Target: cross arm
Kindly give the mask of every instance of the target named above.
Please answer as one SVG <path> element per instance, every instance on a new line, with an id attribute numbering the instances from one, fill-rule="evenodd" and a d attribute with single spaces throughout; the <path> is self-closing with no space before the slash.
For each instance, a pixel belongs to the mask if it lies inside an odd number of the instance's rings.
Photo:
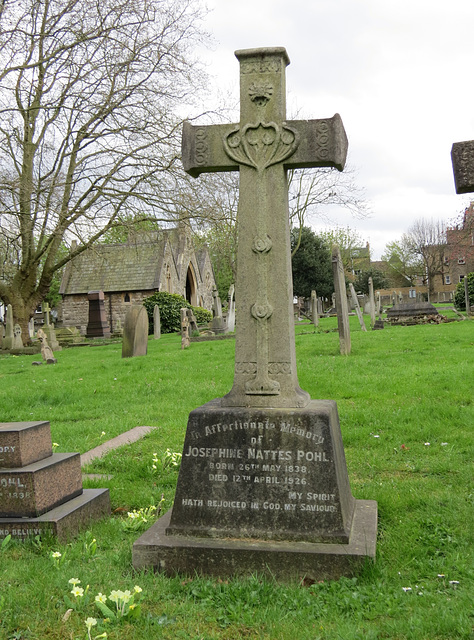
<path id="1" fill-rule="evenodd" d="M 235 171 L 239 169 L 239 164 L 230 158 L 226 153 L 222 142 L 225 136 L 235 128 L 235 124 L 197 126 L 192 125 L 188 122 L 184 122 L 182 137 L 182 162 L 185 171 L 195 178 L 204 172 L 212 172 Z"/>
<path id="2" fill-rule="evenodd" d="M 461 194 L 474 192 L 474 139 L 473 141 L 461 142 L 453 144 L 451 153 L 453 170 L 455 183 L 456 193 Z"/>
<path id="3" fill-rule="evenodd" d="M 312 120 L 293 120 L 286 123 L 289 128 L 294 129 L 298 133 L 299 143 L 295 152 L 285 162 L 285 168 L 334 167 L 341 171 L 344 167 L 347 155 L 348 141 L 340 115 L 336 114 L 331 118 Z"/>

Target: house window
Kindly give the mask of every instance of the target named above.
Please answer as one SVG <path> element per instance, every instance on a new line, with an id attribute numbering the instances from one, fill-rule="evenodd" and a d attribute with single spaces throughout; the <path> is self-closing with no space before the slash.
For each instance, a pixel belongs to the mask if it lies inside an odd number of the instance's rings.
<path id="1" fill-rule="evenodd" d="M 451 279 L 450 275 L 445 275 L 445 283 L 446 285 L 450 285 L 451 283 Z"/>
<path id="2" fill-rule="evenodd" d="M 409 292 L 409 298 L 416 298 L 416 290 L 410 289 Z"/>
<path id="3" fill-rule="evenodd" d="M 464 257 L 460 257 L 458 260 L 458 264 L 465 264 L 465 259 Z"/>
<path id="4" fill-rule="evenodd" d="M 460 275 L 459 278 L 459 282 L 463 282 L 463 281 L 465 277 L 465 275 Z"/>
<path id="5" fill-rule="evenodd" d="M 130 295 L 127 293 L 125 293 L 124 296 L 124 301 L 125 303 L 129 303 L 130 301 Z"/>

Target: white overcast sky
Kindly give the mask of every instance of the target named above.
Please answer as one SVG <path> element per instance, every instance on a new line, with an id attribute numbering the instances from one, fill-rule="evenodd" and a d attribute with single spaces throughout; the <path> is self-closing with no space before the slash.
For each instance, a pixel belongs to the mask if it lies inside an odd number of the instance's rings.
<path id="1" fill-rule="evenodd" d="M 341 115 L 349 140 L 349 162 L 356 170 L 357 183 L 364 188 L 371 210 L 371 217 L 363 221 L 355 219 L 340 209 L 331 208 L 331 217 L 335 224 L 356 229 L 362 238 L 371 244 L 373 259 L 379 259 L 387 242 L 398 239 L 418 217 L 448 222 L 459 215 L 474 197 L 455 194 L 450 152 L 453 142 L 474 139 L 474 0 L 268 0 L 205 0 L 209 11 L 204 25 L 214 39 L 213 49 L 200 54 L 208 64 L 216 94 L 230 92 L 238 102 L 239 66 L 233 52 L 238 49 L 271 46 L 285 46 L 291 62 L 287 69 L 288 113 L 298 111 L 298 118 L 320 118 Z M 311 226 L 318 228 L 316 219 Z"/>

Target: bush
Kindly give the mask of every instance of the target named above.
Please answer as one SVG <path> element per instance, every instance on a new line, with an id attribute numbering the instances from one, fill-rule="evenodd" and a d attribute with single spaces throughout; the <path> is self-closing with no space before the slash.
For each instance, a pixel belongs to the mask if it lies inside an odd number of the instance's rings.
<path id="1" fill-rule="evenodd" d="M 454 295 L 454 303 L 456 308 L 460 310 L 466 310 L 465 300 L 464 281 L 458 283 Z M 468 285 L 469 301 L 470 306 L 474 305 L 474 272 L 471 272 L 466 276 L 468 281 Z"/>
<path id="2" fill-rule="evenodd" d="M 161 333 L 171 333 L 180 331 L 180 308 L 190 308 L 192 309 L 198 323 L 204 323 L 212 320 L 212 313 L 200 307 L 194 307 L 186 300 L 181 295 L 164 292 L 158 292 L 142 301 L 145 307 L 149 318 L 149 333 L 153 334 L 153 311 L 156 304 L 160 310 Z"/>

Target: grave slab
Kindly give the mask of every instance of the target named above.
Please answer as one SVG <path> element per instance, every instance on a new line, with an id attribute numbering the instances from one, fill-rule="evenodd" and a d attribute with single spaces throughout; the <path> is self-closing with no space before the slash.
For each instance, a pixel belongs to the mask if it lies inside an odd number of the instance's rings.
<path id="1" fill-rule="evenodd" d="M 0 468 L 9 468 L 22 467 L 51 456 L 52 452 L 50 425 L 49 421 L 38 421 L 34 422 L 14 422 L 0 423 Z"/>
<path id="2" fill-rule="evenodd" d="M 22 467 L 3 470 L 0 474 L 0 517 L 37 517 L 82 493 L 82 480 L 79 453 L 55 453 L 49 457 Z"/>
<path id="3" fill-rule="evenodd" d="M 22 540 L 38 535 L 43 536 L 49 534 L 57 537 L 58 541 L 63 543 L 71 539 L 79 530 L 87 527 L 92 522 L 110 515 L 110 497 L 108 489 L 84 489 L 83 493 L 37 517 L 0 517 L 0 539 L 9 534 L 15 539 Z"/>

